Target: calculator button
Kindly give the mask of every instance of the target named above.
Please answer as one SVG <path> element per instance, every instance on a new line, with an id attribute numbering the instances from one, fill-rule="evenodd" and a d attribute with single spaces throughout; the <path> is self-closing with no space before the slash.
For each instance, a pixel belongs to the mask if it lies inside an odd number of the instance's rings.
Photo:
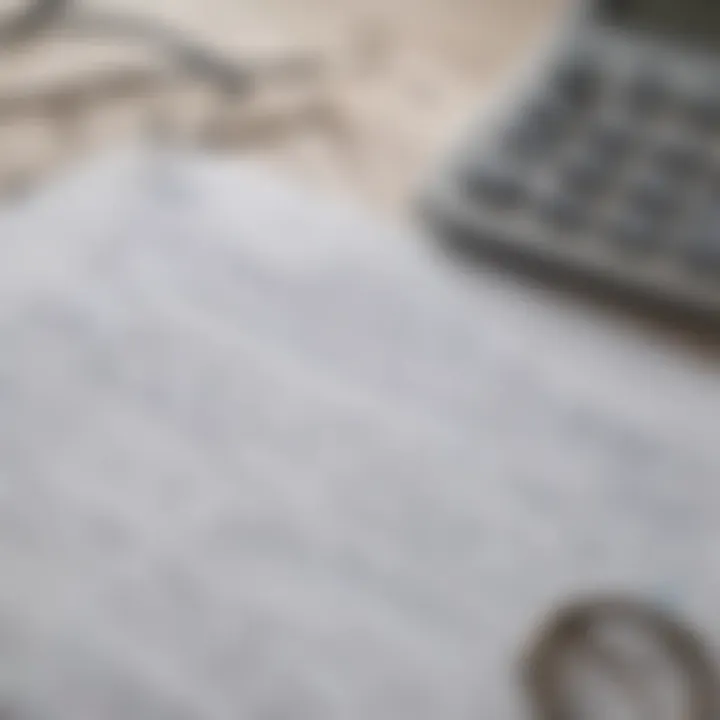
<path id="1" fill-rule="evenodd" d="M 625 96 L 628 107 L 635 113 L 643 114 L 654 113 L 670 102 L 671 93 L 665 83 L 651 71 L 645 71 L 638 74 L 630 80 L 626 88 Z"/>
<path id="2" fill-rule="evenodd" d="M 678 203 L 681 190 L 679 184 L 665 174 L 658 171 L 654 172 L 647 170 L 627 183 L 626 192 L 631 204 L 639 211 L 666 217 L 674 210 Z"/>
<path id="3" fill-rule="evenodd" d="M 576 112 L 575 108 L 561 97 L 556 97 L 551 94 L 547 95 L 533 106 L 526 108 L 525 122 L 529 125 L 549 133 L 553 132 L 557 134 L 564 132 L 575 118 Z"/>
<path id="4" fill-rule="evenodd" d="M 592 147 L 594 151 L 607 157 L 617 158 L 623 155 L 631 149 L 635 139 L 635 134 L 626 124 L 619 121 L 608 120 L 604 120 L 588 130 L 588 144 Z"/>
<path id="5" fill-rule="evenodd" d="M 585 222 L 587 215 L 585 206 L 583 202 L 561 188 L 554 187 L 540 192 L 536 199 L 538 212 L 541 219 L 558 230 L 571 231 L 579 229 Z"/>
<path id="6" fill-rule="evenodd" d="M 524 197 L 523 187 L 515 174 L 508 169 L 498 166 L 479 166 L 470 169 L 465 175 L 465 186 L 473 198 L 499 208 L 509 209 L 517 205 Z"/>
<path id="7" fill-rule="evenodd" d="M 568 124 L 567 109 L 560 104 L 546 101 L 526 110 L 522 118 L 508 132 L 506 144 L 507 148 L 511 153 L 523 158 L 538 157 L 554 150 L 558 142 L 563 136 Z"/>
<path id="8" fill-rule="evenodd" d="M 700 169 L 707 153 L 705 149 L 696 144 L 678 139 L 659 142 L 652 154 L 652 161 L 658 169 L 676 176 L 692 173 Z"/>
<path id="9" fill-rule="evenodd" d="M 577 56 L 565 60 L 556 71 L 553 84 L 560 96 L 575 104 L 585 105 L 595 99 L 599 93 L 602 83 L 600 70 L 596 62 L 587 57 Z"/>
<path id="10" fill-rule="evenodd" d="M 687 262 L 694 269 L 700 272 L 711 274 L 720 274 L 720 222 L 715 222 L 702 229 L 689 234 L 686 243 L 682 248 Z"/>
<path id="11" fill-rule="evenodd" d="M 692 126 L 702 131 L 708 132 L 712 132 L 720 129 L 720 95 L 709 94 L 692 98 L 688 104 L 688 110 L 687 114 Z"/>
<path id="12" fill-rule="evenodd" d="M 564 124 L 567 120 L 569 115 L 574 112 L 573 107 L 566 102 L 562 97 L 558 97 L 548 92 L 545 96 L 527 109 L 527 115 L 529 122 L 544 127 L 556 127 Z"/>
<path id="13" fill-rule="evenodd" d="M 509 138 L 507 148 L 513 157 L 520 160 L 525 160 L 542 159 L 553 153 L 556 147 L 557 139 L 554 135 L 549 135 L 536 129 L 526 128 L 515 133 Z"/>
<path id="14" fill-rule="evenodd" d="M 661 228 L 650 215 L 630 210 L 619 213 L 609 221 L 607 228 L 608 238 L 618 249 L 634 254 L 645 253 L 660 245 Z"/>
<path id="15" fill-rule="evenodd" d="M 568 159 L 560 169 L 562 179 L 567 189 L 571 192 L 585 194 L 594 194 L 601 191 L 609 179 L 613 165 L 608 162 L 608 158 L 600 153 L 588 151 L 576 154 Z"/>

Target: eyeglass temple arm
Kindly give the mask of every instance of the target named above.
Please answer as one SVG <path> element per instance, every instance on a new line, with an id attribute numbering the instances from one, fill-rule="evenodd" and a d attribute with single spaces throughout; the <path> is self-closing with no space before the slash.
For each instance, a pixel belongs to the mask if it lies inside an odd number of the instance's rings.
<path id="1" fill-rule="evenodd" d="M 13 13 L 5 22 L 0 24 L 0 51 L 16 44 L 30 40 L 36 35 L 49 27 L 61 18 L 70 7 L 72 0 L 31 0 L 21 9 Z"/>
<path id="2" fill-rule="evenodd" d="M 51 28 L 80 37 L 105 37 L 155 45 L 169 57 L 181 71 L 210 82 L 223 92 L 232 94 L 249 89 L 253 79 L 259 75 L 294 77 L 298 75 L 314 74 L 318 68 L 313 58 L 289 57 L 263 63 L 234 62 L 154 19 L 108 11 L 74 10 L 75 0 L 31 0 L 25 7 L 0 26 L 0 50 L 31 40 Z"/>

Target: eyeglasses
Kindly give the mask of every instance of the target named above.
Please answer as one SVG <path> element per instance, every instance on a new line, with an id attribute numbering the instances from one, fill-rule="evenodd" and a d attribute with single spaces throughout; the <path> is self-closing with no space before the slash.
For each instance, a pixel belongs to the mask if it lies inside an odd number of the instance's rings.
<path id="1" fill-rule="evenodd" d="M 321 63 L 312 55 L 288 54 L 264 60 L 234 60 L 150 15 L 135 15 L 107 9 L 95 9 L 75 0 L 17 0 L 10 10 L 0 13 L 0 57 L 33 48 L 39 50 L 49 38 L 99 41 L 153 50 L 164 63 L 96 68 L 91 75 L 31 88 L 24 83 L 10 92 L 0 90 L 0 135 L 16 133 L 19 127 L 39 125 L 53 136 L 53 141 L 65 154 L 71 151 L 80 120 L 97 108 L 114 103 L 139 101 L 142 126 L 153 139 L 176 138 L 178 127 L 183 127 L 182 113 L 187 104 L 179 103 L 176 98 L 192 86 L 192 94 L 202 94 L 202 110 L 192 129 L 194 144 L 226 147 L 235 141 L 236 132 L 224 143 L 223 130 L 230 132 L 234 124 L 225 119 L 261 85 L 274 82 L 293 82 L 317 76 Z M 25 184 L 22 170 L 0 168 L 0 197 Z M 2 152 L 2 166 L 11 163 L 11 156 L 22 152 L 13 136 L 8 142 L 8 152 Z M 12 72 L 12 64 L 5 60 L 4 65 Z"/>

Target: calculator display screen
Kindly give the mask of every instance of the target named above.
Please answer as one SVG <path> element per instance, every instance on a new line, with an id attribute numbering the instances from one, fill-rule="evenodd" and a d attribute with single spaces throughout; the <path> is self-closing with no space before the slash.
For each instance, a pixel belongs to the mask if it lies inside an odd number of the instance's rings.
<path id="1" fill-rule="evenodd" d="M 609 0 L 608 4 L 609 18 L 613 23 L 634 29 L 676 38 L 690 43 L 695 42 L 705 45 L 709 43 L 720 47 L 720 0 Z"/>

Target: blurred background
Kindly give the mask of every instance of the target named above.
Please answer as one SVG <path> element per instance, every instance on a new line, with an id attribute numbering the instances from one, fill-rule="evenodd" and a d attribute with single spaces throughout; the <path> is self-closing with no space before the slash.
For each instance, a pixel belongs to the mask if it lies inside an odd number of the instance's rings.
<path id="1" fill-rule="evenodd" d="M 717 634 L 718 579 L 713 549 L 720 544 L 717 429 L 720 398 L 714 336 L 700 333 L 693 343 L 487 265 L 467 274 L 418 247 L 374 214 L 400 215 L 446 146 L 557 22 L 569 0 L 76 0 L 40 0 L 63 11 L 34 28 L 6 32 L 28 0 L 0 0 L 0 205 L 17 203 L 22 212 L 0 212 L 0 469 L 0 717 L 123 720 L 251 717 L 260 720 L 418 720 L 527 717 L 515 675 L 532 623 L 575 594 L 639 597 L 694 618 Z M 317 206 L 269 173 L 213 163 L 188 163 L 189 193 L 161 193 L 130 166 L 93 169 L 91 159 L 135 142 L 260 160 L 324 198 Z M 88 161 L 90 172 L 59 186 L 47 203 L 21 201 Z M 641 636 L 638 666 L 617 664 L 645 682 L 658 664 Z M 372 220 L 350 211 L 335 196 L 348 196 L 373 209 Z"/>
<path id="2" fill-rule="evenodd" d="M 166 61 L 153 43 L 94 37 L 69 37 L 50 29 L 26 42 L 4 48 L 0 72 L 0 179 L 4 196 L 21 193 L 95 150 L 112 146 L 146 132 L 158 118 L 185 142 L 213 145 L 223 153 L 263 157 L 304 180 L 326 188 L 349 190 L 375 205 L 395 210 L 401 207 L 425 169 L 500 78 L 557 17 L 564 0 L 155 0 L 76 0 L 75 9 L 107 11 L 160 24 L 234 61 L 270 62 L 287 57 L 310 61 L 312 72 L 290 77 L 261 77 L 254 90 L 223 109 L 224 137 L 207 143 L 208 127 L 217 120 L 218 108 L 207 87 L 187 77 L 167 85 L 143 82 Z M 26 102 L 49 94 L 74 96 L 76 102 Z M 0 0 L 0 6 L 10 13 L 22 0 Z"/>

